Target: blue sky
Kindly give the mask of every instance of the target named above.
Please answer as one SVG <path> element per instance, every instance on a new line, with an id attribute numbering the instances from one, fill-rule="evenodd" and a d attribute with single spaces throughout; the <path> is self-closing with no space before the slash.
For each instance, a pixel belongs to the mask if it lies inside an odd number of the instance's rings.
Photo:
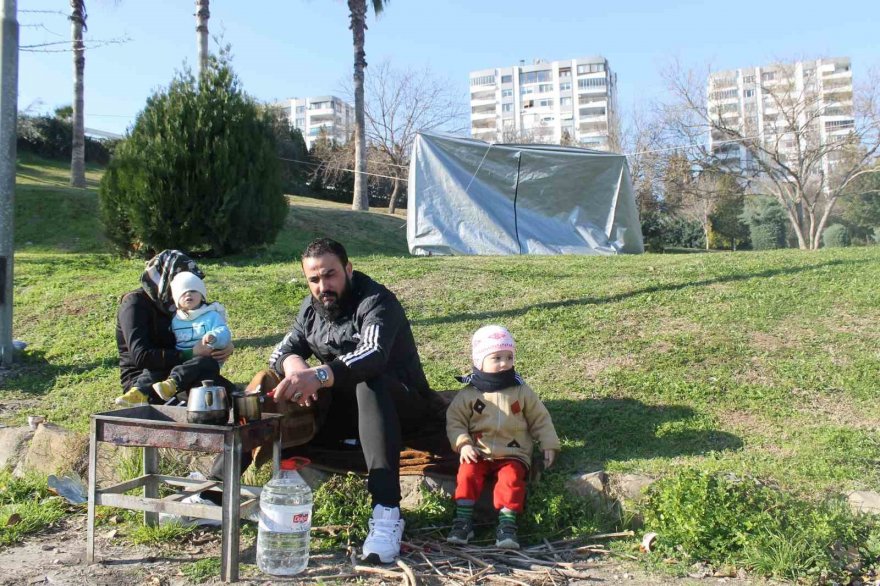
<path id="1" fill-rule="evenodd" d="M 602 54 L 618 75 L 620 104 L 624 115 L 639 103 L 664 96 L 660 71 L 675 58 L 692 67 L 735 68 L 782 60 L 835 56 L 851 56 L 856 84 L 869 67 L 880 67 L 880 2 L 864 0 L 811 1 L 754 1 L 720 2 L 631 0 L 614 5 L 583 0 L 450 0 L 446 1 L 392 0 L 378 20 L 369 14 L 366 49 L 368 64 L 388 59 L 397 67 L 430 67 L 435 74 L 450 81 L 466 102 L 469 71 L 510 65 L 539 58 L 554 60 Z M 342 0 L 211 0 L 210 32 L 232 45 L 235 67 L 247 92 L 261 100 L 340 93 L 344 78 L 351 76 L 353 56 L 346 3 Z M 101 40 L 127 36 L 131 41 L 97 48 L 86 53 L 86 127 L 122 133 L 153 91 L 168 84 L 177 69 L 196 60 L 193 0 L 88 0 L 88 39 Z M 72 66 L 70 53 L 21 53 L 19 68 L 19 107 L 42 113 L 72 101 Z M 37 10 L 67 11 L 66 0 L 18 0 L 22 45 L 68 40 L 70 26 L 63 15 L 27 12 Z"/>

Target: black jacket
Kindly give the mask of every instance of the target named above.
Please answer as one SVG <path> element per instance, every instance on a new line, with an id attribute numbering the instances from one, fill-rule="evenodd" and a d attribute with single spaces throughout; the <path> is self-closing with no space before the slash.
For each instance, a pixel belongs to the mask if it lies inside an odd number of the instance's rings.
<path id="1" fill-rule="evenodd" d="M 333 370 L 335 387 L 349 387 L 382 374 L 389 374 L 405 385 L 410 391 L 429 392 L 429 386 L 423 370 L 409 323 L 402 307 L 394 294 L 386 288 L 362 273 L 355 271 L 352 278 L 352 297 L 348 305 L 350 309 L 332 323 L 317 313 L 312 303 L 312 297 L 308 296 L 302 303 L 292 329 L 275 349 L 270 357 L 269 366 L 283 377 L 283 363 L 286 356 L 297 355 L 305 359 L 314 356 Z"/>
<path id="2" fill-rule="evenodd" d="M 144 369 L 161 372 L 167 376 L 171 369 L 183 361 L 181 354 L 176 348 L 176 340 L 171 328 L 171 316 L 161 311 L 141 288 L 124 296 L 117 313 L 116 338 L 119 354 L 120 376 L 123 390 L 128 390 Z"/>

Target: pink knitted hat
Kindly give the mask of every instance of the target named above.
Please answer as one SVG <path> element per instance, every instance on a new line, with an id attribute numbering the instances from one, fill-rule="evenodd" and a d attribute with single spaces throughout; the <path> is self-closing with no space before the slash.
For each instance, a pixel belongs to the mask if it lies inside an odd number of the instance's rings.
<path id="1" fill-rule="evenodd" d="M 507 329 L 501 326 L 495 325 L 490 325 L 479 328 L 474 334 L 472 340 L 472 357 L 473 363 L 477 368 L 482 369 L 483 365 L 483 361 L 487 355 L 500 351 L 510 351 L 515 353 L 515 343 L 513 337 Z"/>

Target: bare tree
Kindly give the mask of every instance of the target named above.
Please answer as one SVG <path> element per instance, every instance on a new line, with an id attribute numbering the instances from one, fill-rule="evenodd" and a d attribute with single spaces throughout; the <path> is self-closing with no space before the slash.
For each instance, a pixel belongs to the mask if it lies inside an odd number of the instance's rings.
<path id="1" fill-rule="evenodd" d="M 357 210 L 367 210 L 369 206 L 366 184 L 367 158 L 364 113 L 364 71 L 367 65 L 365 57 L 365 39 L 367 8 L 367 0 L 348 0 L 348 5 L 350 12 L 350 26 L 353 36 L 354 58 L 354 73 L 353 77 L 355 118 L 354 138 L 355 146 L 355 173 L 352 209 Z M 370 0 L 376 15 L 380 14 L 389 0 Z"/>
<path id="2" fill-rule="evenodd" d="M 679 115 L 678 128 L 700 129 L 718 142 L 743 146 L 752 165 L 734 169 L 725 165 L 724 156 L 703 149 L 701 159 L 705 165 L 720 168 L 754 180 L 781 203 L 802 249 L 818 249 L 821 243 L 821 234 L 839 198 L 854 179 L 868 172 L 880 152 L 880 91 L 876 72 L 852 93 L 853 125 L 841 133 L 823 133 L 819 126 L 829 109 L 840 108 L 847 100 L 845 95 L 837 102 L 829 103 L 810 81 L 798 85 L 791 65 L 779 65 L 769 68 L 775 74 L 756 84 L 755 88 L 771 116 L 765 113 L 763 132 L 758 132 L 756 118 L 725 116 L 723 109 L 709 111 L 706 92 L 708 78 L 682 68 L 676 64 L 666 72 L 666 80 L 677 102 L 673 105 Z"/>
<path id="3" fill-rule="evenodd" d="M 204 74 L 207 68 L 208 62 L 208 23 L 210 15 L 209 4 L 209 0 L 195 0 L 195 4 L 196 10 L 195 14 L 196 22 L 196 32 L 198 52 L 199 73 Z"/>
<path id="4" fill-rule="evenodd" d="M 70 0 L 71 12 L 69 18 L 71 22 L 74 75 L 74 92 L 72 125 L 73 129 L 70 185 L 77 188 L 86 188 L 85 171 L 84 100 L 84 82 L 85 48 L 83 41 L 83 33 L 87 28 L 86 24 L 87 14 L 84 0 Z"/>
<path id="5" fill-rule="evenodd" d="M 466 128 L 465 117 L 465 98 L 456 94 L 450 81 L 438 78 L 427 68 L 398 70 L 394 68 L 388 60 L 375 67 L 366 83 L 365 109 L 366 135 L 371 149 L 381 155 L 374 165 L 368 165 L 373 171 L 392 179 L 393 185 L 388 211 L 393 215 L 397 206 L 401 184 L 406 180 L 407 170 L 413 145 L 418 132 L 442 129 L 449 132 L 460 132 Z"/>
<path id="6" fill-rule="evenodd" d="M 654 109 L 638 106 L 633 108 L 622 134 L 622 148 L 627 157 L 635 197 L 640 213 L 656 210 L 663 198 L 662 189 L 663 184 L 662 179 L 666 167 L 665 162 L 670 153 L 664 140 L 662 120 L 656 116 Z"/>

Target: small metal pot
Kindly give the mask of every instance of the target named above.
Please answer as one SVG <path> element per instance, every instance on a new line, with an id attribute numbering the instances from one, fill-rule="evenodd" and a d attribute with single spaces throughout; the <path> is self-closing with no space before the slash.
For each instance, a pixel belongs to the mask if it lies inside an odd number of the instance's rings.
<path id="1" fill-rule="evenodd" d="M 188 423 L 223 425 L 227 424 L 229 410 L 226 392 L 222 386 L 215 386 L 213 380 L 204 380 L 201 387 L 196 387 L 190 390 L 187 403 L 187 419 Z"/>
<path id="2" fill-rule="evenodd" d="M 263 396 L 258 393 L 251 393 L 237 392 L 232 394 L 233 400 L 233 420 L 236 425 L 243 425 L 261 419 Z"/>

